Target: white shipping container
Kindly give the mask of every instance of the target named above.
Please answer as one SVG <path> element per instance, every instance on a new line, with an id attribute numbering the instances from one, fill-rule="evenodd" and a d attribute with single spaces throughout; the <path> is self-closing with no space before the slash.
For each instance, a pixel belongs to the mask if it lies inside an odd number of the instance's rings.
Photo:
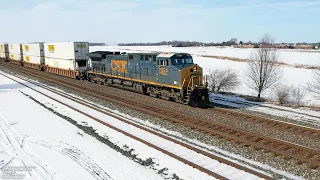
<path id="1" fill-rule="evenodd" d="M 8 44 L 0 44 L 0 58 L 9 58 Z"/>
<path id="2" fill-rule="evenodd" d="M 24 61 L 27 62 L 35 64 L 44 64 L 44 43 L 33 43 L 29 44 L 22 44 L 23 58 Z"/>
<path id="3" fill-rule="evenodd" d="M 62 42 L 58 43 L 44 43 L 45 57 L 48 58 L 62 59 L 69 60 L 88 60 L 89 47 L 89 43 L 87 42 Z"/>
<path id="4" fill-rule="evenodd" d="M 21 44 L 11 44 L 7 45 L 9 46 L 9 58 L 12 60 L 19 60 L 17 61 L 23 60 L 22 55 L 22 48 Z"/>
<path id="5" fill-rule="evenodd" d="M 63 69 L 71 70 L 75 70 L 77 69 L 77 65 L 75 60 L 55 59 L 57 58 L 47 58 L 46 56 L 45 61 L 45 65 L 47 66 Z"/>

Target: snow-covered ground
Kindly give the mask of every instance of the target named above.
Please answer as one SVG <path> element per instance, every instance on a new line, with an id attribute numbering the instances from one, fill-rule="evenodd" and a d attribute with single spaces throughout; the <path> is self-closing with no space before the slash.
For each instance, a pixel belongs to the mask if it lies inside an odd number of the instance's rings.
<path id="1" fill-rule="evenodd" d="M 248 59 L 249 55 L 254 49 L 250 48 L 246 49 L 242 48 L 242 49 L 238 48 L 226 47 L 179 47 L 157 46 L 107 46 L 103 47 L 99 46 L 90 47 L 92 51 L 95 50 L 112 50 L 135 51 L 146 51 L 169 52 L 184 52 L 199 56 L 203 55 L 208 56 L 216 56 L 231 57 L 243 59 Z M 280 61 L 293 65 L 299 64 L 306 65 L 319 65 L 320 61 L 320 50 L 307 50 L 285 49 L 279 49 L 279 57 Z"/>
<path id="2" fill-rule="evenodd" d="M 1 127 L 0 156 L 0 167 L 9 169 L 14 168 L 29 168 L 33 171 L 16 171 L 27 179 L 128 179 L 164 179 L 150 169 L 138 164 L 105 145 L 68 122 L 47 109 L 36 103 L 28 97 L 23 94 L 24 93 L 40 100 L 45 104 L 59 110 L 63 109 L 66 113 L 73 114 L 73 118 L 79 120 L 84 118 L 66 108 L 51 101 L 47 98 L 42 97 L 38 94 L 8 79 L 1 76 L 0 85 L 0 123 Z M 2 175 L 6 175 L 5 171 L 0 171 Z"/>
<path id="3" fill-rule="evenodd" d="M 185 179 L 213 179 L 207 175 L 197 170 L 139 142 L 100 124 L 58 102 L 55 101 L 0 75 L 0 140 L 0 168 L 5 169 L 19 168 L 23 171 L 14 171 L 28 179 L 158 179 L 178 177 Z M 58 99 L 68 105 L 79 109 L 116 127 L 131 133 L 177 155 L 188 158 L 189 161 L 199 164 L 217 173 L 232 179 L 257 179 L 257 177 L 218 162 L 176 145 L 120 122 L 111 117 L 97 112 L 38 87 L 15 78 L 15 79 L 36 89 L 47 95 Z M 95 129 L 90 132 L 95 133 L 108 142 L 102 143 L 86 133 L 91 127 Z M 276 172 L 292 178 L 298 178 L 284 172 L 272 170 Z M 270 170 L 270 166 L 258 165 Z M 6 175 L 3 169 L 0 175 Z M 151 162 L 155 164 L 144 165 Z M 131 157 L 125 157 L 125 153 Z"/>
<path id="4" fill-rule="evenodd" d="M 246 67 L 246 63 L 242 62 L 231 61 L 231 60 L 202 57 L 202 55 L 210 55 L 219 56 L 234 57 L 246 59 L 254 49 L 242 49 L 226 47 L 227 48 L 207 47 L 191 47 L 183 48 L 163 46 L 94 46 L 90 47 L 90 51 L 104 50 L 115 51 L 140 52 L 140 51 L 175 52 L 186 52 L 192 54 L 195 62 L 205 69 L 206 74 L 209 69 L 224 69 L 226 68 L 233 69 L 238 72 L 241 83 L 236 89 L 231 92 L 246 95 L 251 95 L 255 96 L 256 94 L 254 91 L 248 88 L 245 82 L 245 75 L 244 71 Z M 320 51 L 310 50 L 279 50 L 280 60 L 289 64 L 318 65 L 320 62 Z M 282 66 L 281 68 L 283 71 L 283 85 L 295 86 L 299 86 L 306 87 L 308 82 L 312 79 L 313 71 L 309 69 L 303 69 L 291 67 Z M 320 105 L 320 100 L 315 99 L 315 98 L 311 93 L 307 93 L 307 94 L 303 101 L 305 105 L 312 106 L 316 105 Z M 263 97 L 267 98 L 274 99 L 274 90 L 272 88 L 262 94 Z"/>

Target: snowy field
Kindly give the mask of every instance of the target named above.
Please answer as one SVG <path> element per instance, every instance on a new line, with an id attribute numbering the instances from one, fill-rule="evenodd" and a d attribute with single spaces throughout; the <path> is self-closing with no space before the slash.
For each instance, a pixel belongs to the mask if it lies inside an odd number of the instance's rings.
<path id="1" fill-rule="evenodd" d="M 194 58 L 194 62 L 198 64 L 204 68 L 205 72 L 208 72 L 209 69 L 224 69 L 226 68 L 233 69 L 238 72 L 241 83 L 236 89 L 231 92 L 244 95 L 251 95 L 256 96 L 256 93 L 248 88 L 245 83 L 245 76 L 244 71 L 246 67 L 246 63 L 242 62 L 231 61 L 231 60 L 202 57 L 203 55 L 207 55 L 231 57 L 241 58 L 245 59 L 249 57 L 251 52 L 255 49 L 251 49 L 224 48 L 210 47 L 189 47 L 183 48 L 163 46 L 94 46 L 90 47 L 90 51 L 104 50 L 115 51 L 138 52 L 148 52 L 152 51 L 163 52 L 184 52 L 192 54 Z M 293 65 L 297 64 L 310 65 L 318 65 L 320 62 L 320 51 L 310 50 L 279 50 L 279 57 L 281 61 Z M 312 78 L 313 71 L 309 69 L 302 69 L 291 67 L 285 67 L 286 66 L 280 68 L 283 70 L 283 78 L 282 85 L 299 86 L 306 87 L 306 85 Z M 315 99 L 312 94 L 308 93 L 304 100 L 304 105 L 314 106 L 315 105 L 320 105 L 320 101 Z M 271 99 L 274 99 L 273 91 L 275 90 L 271 89 L 262 94 L 263 97 Z"/>
<path id="2" fill-rule="evenodd" d="M 231 179 L 259 179 L 245 172 L 226 165 L 159 138 L 120 122 L 109 116 L 94 111 L 90 108 L 85 107 L 58 95 L 6 74 L 12 78 L 64 103 L 65 105 L 55 101 L 12 80 L 0 75 L 0 149 L 0 169 L 0 176 L 11 175 L 2 170 L 10 170 L 27 179 L 140 179 L 171 179 L 177 176 L 183 179 L 214 179 L 207 175 L 160 152 L 98 123 L 87 117 L 67 107 L 74 107 L 104 121 L 109 124 L 130 133 L 175 154 L 186 158 L 193 163 L 200 164 L 210 170 Z M 233 155 L 225 152 L 234 161 L 241 160 L 262 168 L 293 179 L 300 179 L 300 178 L 265 165 L 245 159 L 238 155 Z M 103 143 L 87 133 L 89 131 L 104 139 L 108 143 Z M 11 170 L 15 168 L 24 169 L 21 171 Z"/>
<path id="3" fill-rule="evenodd" d="M 102 47 L 96 46 L 98 47 L 91 47 L 92 51 L 97 49 L 104 50 L 112 50 L 135 51 L 144 51 L 149 52 L 147 51 L 166 52 L 184 52 L 189 53 L 193 55 L 200 56 L 220 56 L 237 58 L 244 59 L 248 59 L 249 55 L 254 49 L 250 48 L 246 49 L 235 48 L 229 47 L 179 47 L 157 46 L 110 46 Z M 314 50 L 281 49 L 279 52 L 279 57 L 280 61 L 293 65 L 299 64 L 304 65 L 319 65 L 320 61 L 320 50 Z"/>

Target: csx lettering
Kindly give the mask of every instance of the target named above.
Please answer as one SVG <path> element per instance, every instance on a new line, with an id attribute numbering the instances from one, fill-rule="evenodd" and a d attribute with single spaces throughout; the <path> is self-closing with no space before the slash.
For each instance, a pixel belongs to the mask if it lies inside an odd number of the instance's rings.
<path id="1" fill-rule="evenodd" d="M 122 73 L 126 73 L 128 72 L 126 68 L 127 62 L 128 61 L 118 60 L 111 60 L 110 66 L 111 66 L 112 71 L 114 71 Z"/>
<path id="2" fill-rule="evenodd" d="M 160 68 L 159 71 L 160 74 L 163 75 L 167 75 L 168 71 L 168 69 L 166 68 Z"/>

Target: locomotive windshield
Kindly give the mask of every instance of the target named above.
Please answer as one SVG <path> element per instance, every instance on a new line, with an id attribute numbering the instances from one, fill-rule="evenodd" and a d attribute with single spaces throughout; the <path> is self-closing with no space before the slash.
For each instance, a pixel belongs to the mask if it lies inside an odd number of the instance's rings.
<path id="1" fill-rule="evenodd" d="M 173 65 L 178 65 L 189 64 L 193 64 L 193 61 L 192 56 L 184 54 L 181 55 L 180 53 L 179 55 L 175 55 L 171 57 L 172 66 Z"/>

